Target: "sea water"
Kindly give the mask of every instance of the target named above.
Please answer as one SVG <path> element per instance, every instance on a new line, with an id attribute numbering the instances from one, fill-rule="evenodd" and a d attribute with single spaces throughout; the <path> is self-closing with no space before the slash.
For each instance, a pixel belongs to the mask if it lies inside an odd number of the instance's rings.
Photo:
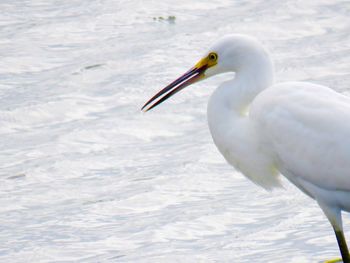
<path id="1" fill-rule="evenodd" d="M 82 0 L 1 0 L 0 5 L 0 240 L 0 262 L 282 262 L 319 262 L 339 255 L 337 244 L 330 224 L 315 203 L 286 181 L 284 189 L 268 192 L 251 183 L 226 163 L 213 144 L 207 125 L 206 108 L 208 98 L 218 84 L 233 75 L 223 75 L 192 86 L 147 114 L 140 112 L 141 106 L 160 89 L 193 66 L 215 40 L 226 34 L 238 33 L 256 36 L 270 51 L 276 67 L 276 81 L 302 80 L 327 85 L 345 94 L 350 91 L 350 1 L 272 0 L 245 1 L 213 0 L 192 1 Z M 350 238 L 350 214 L 344 214 L 345 230 Z"/>

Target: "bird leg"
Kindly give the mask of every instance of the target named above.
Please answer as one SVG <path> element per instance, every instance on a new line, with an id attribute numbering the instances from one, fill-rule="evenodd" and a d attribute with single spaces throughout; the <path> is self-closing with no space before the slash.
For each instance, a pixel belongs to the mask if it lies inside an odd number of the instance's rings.
<path id="1" fill-rule="evenodd" d="M 318 202 L 323 211 L 329 220 L 332 226 L 336 236 L 340 252 L 341 252 L 342 260 L 343 263 L 350 263 L 350 257 L 349 252 L 343 230 L 342 222 L 341 211 L 338 207 L 333 206 L 333 207 L 326 204 L 318 200 Z M 334 259 L 332 260 L 324 262 L 327 263 L 341 262 L 341 259 Z"/>
<path id="2" fill-rule="evenodd" d="M 338 245 L 343 259 L 339 258 L 325 261 L 325 263 L 335 263 L 337 262 L 350 263 L 350 257 L 344 234 L 342 230 L 340 230 L 333 226 L 334 230 L 337 239 Z"/>
<path id="3" fill-rule="evenodd" d="M 346 241 L 344 234 L 342 230 L 337 230 L 339 229 L 334 228 L 334 230 L 337 240 L 340 251 L 342 256 L 343 262 L 344 263 L 350 263 L 350 258 L 349 251 L 347 246 Z"/>

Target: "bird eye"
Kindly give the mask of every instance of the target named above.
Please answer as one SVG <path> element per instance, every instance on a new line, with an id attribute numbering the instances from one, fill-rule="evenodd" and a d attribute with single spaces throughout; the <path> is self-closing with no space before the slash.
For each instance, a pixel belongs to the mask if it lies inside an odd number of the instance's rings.
<path id="1" fill-rule="evenodd" d="M 213 52 L 208 55 L 209 59 L 209 60 L 214 61 L 216 61 L 218 57 L 216 53 Z"/>

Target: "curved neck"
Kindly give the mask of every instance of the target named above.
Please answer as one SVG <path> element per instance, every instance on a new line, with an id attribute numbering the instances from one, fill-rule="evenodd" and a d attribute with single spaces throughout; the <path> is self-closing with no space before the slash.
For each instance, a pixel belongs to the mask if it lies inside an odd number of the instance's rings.
<path id="1" fill-rule="evenodd" d="M 208 105 L 208 123 L 213 138 L 216 145 L 223 151 L 228 141 L 232 143 L 232 148 L 238 151 L 241 147 L 242 143 L 247 146 L 254 143 L 254 136 L 252 136 L 252 128 L 250 120 L 247 116 L 249 112 L 249 106 L 256 96 L 265 89 L 272 85 L 273 81 L 273 67 L 270 59 L 255 61 L 254 65 L 237 71 L 235 78 L 229 81 L 225 82 L 217 88 L 210 98 Z"/>
<path id="2" fill-rule="evenodd" d="M 248 112 L 250 104 L 259 93 L 273 84 L 273 68 L 271 63 L 265 63 L 265 66 L 238 71 L 235 78 L 222 84 L 213 94 L 210 99 L 208 106 L 208 123 L 214 142 L 227 161 L 256 183 L 266 188 L 270 188 L 280 184 L 276 176 L 276 172 L 273 167 L 273 161 L 270 155 L 261 152 L 259 137 L 252 122 L 245 112 Z M 251 165 L 252 160 L 255 160 L 255 165 Z"/>
<path id="3" fill-rule="evenodd" d="M 217 88 L 211 97 L 208 106 L 208 115 L 214 114 L 216 119 L 224 116 L 223 112 L 229 111 L 233 114 L 236 114 L 241 117 L 248 112 L 250 104 L 259 93 L 273 84 L 273 65 L 269 58 L 256 63 L 254 67 L 246 67 L 236 72 L 235 78 L 224 83 Z"/>

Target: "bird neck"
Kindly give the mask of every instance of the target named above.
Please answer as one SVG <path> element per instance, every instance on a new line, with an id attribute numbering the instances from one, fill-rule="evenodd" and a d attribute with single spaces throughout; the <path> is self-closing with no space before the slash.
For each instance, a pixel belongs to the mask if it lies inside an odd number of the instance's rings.
<path id="1" fill-rule="evenodd" d="M 244 68 L 236 72 L 235 78 L 220 85 L 215 91 L 211 97 L 208 106 L 208 114 L 213 114 L 217 117 L 224 112 L 228 112 L 239 117 L 246 116 L 249 111 L 249 107 L 251 103 L 258 94 L 273 84 L 273 66 L 269 59 L 253 67 Z"/>
<path id="2" fill-rule="evenodd" d="M 256 183 L 267 189 L 278 186 L 277 173 L 273 165 L 273 160 L 269 154 L 261 153 L 260 143 L 258 134 L 255 129 L 254 124 L 249 117 L 249 106 L 256 96 L 262 91 L 272 85 L 273 79 L 273 75 L 272 66 L 268 64 L 266 66 L 254 71 L 252 70 L 240 71 L 236 73 L 236 77 L 232 80 L 224 83 L 214 92 L 210 99 L 208 106 L 208 122 L 211 134 L 214 142 L 227 161 L 246 176 Z M 251 164 L 254 159 L 254 165 Z"/>

